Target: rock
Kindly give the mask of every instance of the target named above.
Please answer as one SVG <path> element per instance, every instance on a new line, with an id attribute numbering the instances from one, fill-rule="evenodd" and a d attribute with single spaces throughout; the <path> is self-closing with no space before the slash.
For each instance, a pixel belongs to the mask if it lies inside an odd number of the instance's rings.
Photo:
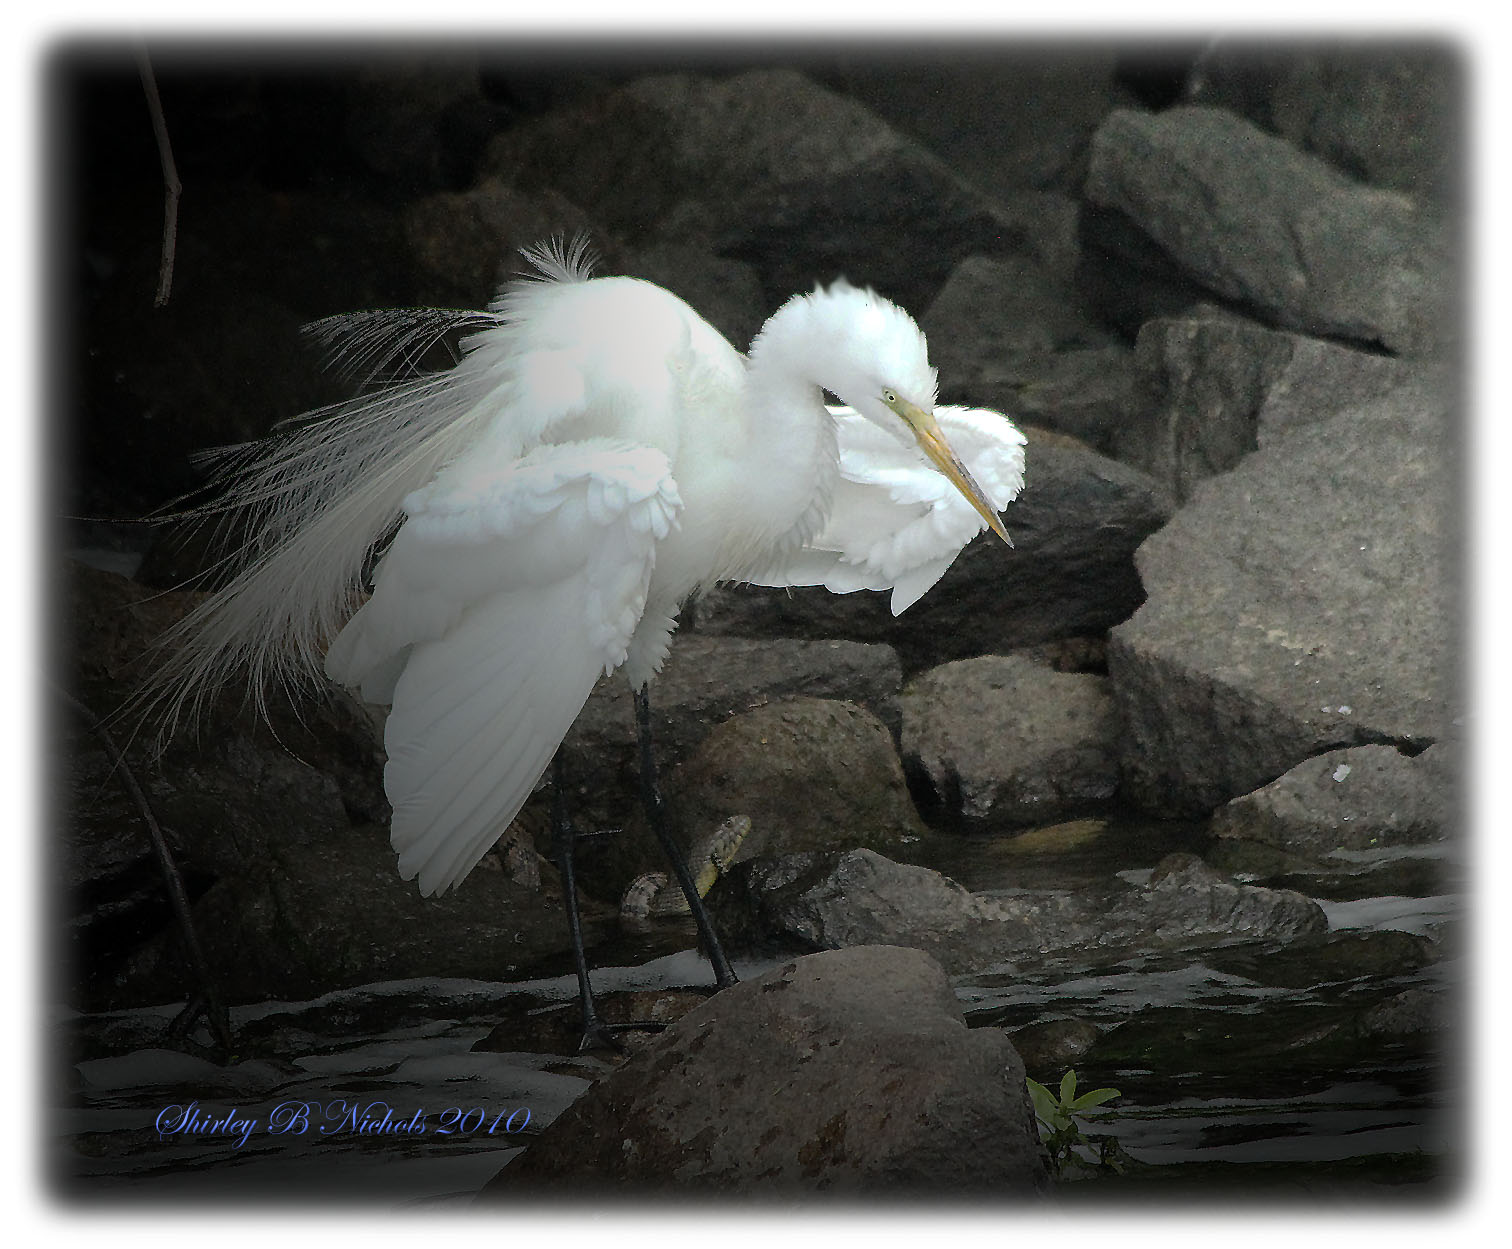
<path id="1" fill-rule="evenodd" d="M 1228 474 L 1199 483 L 1191 502 L 1141 548 L 1136 559 L 1149 599 L 1130 620 L 1112 630 L 1108 658 L 1109 674 L 1124 722 L 1122 761 L 1125 794 L 1148 811 L 1164 815 L 1199 815 L 1273 780 L 1305 758 L 1343 746 L 1390 742 L 1416 752 L 1444 734 L 1453 718 L 1453 634 L 1442 622 L 1456 618 L 1450 477 L 1445 448 L 1454 426 L 1446 394 L 1416 383 L 1321 421 L 1285 429 Z"/>
<path id="2" fill-rule="evenodd" d="M 822 589 L 760 590 L 748 587 L 721 588 L 700 599 L 699 627 L 707 632 L 745 636 L 849 637 L 858 641 L 885 641 L 897 650 L 906 670 L 915 671 L 949 661 L 1099 632 L 1127 617 L 1143 596 L 1131 558 L 1132 550 L 1171 515 L 1168 494 L 1146 475 L 1093 452 L 1074 440 L 1029 428 L 1024 491 L 1003 515 L 1015 549 L 1004 550 L 1001 541 L 984 534 L 967 546 L 939 583 L 900 618 L 890 615 L 885 594 L 834 595 Z"/>
<path id="3" fill-rule="evenodd" d="M 1416 988 L 1406 990 L 1374 1005 L 1362 1013 L 1356 1025 L 1362 1036 L 1388 1038 L 1397 1036 L 1428 1033 L 1444 1030 L 1452 1026 L 1451 1012 L 1445 1009 L 1441 994 L 1425 989 Z"/>
<path id="4" fill-rule="evenodd" d="M 1463 52 L 1446 43 L 1377 41 L 1298 47 L 1256 46 L 1223 39 L 1204 52 L 1194 72 L 1192 102 L 1226 106 L 1325 159 L 1349 175 L 1369 184 L 1436 198 L 1453 198 L 1459 191 L 1464 105 Z"/>
<path id="5" fill-rule="evenodd" d="M 709 635 L 702 630 L 678 630 L 667 661 L 651 690 L 652 732 L 662 778 L 694 753 L 713 728 L 732 717 L 795 696 L 853 701 L 866 708 L 896 734 L 900 721 L 896 698 L 902 675 L 896 653 L 886 645 L 833 640 L 753 639 Z M 572 789 L 572 818 L 579 829 L 596 830 L 624 827 L 641 804 L 639 766 L 632 691 L 621 673 L 602 678 L 566 739 L 568 782 Z"/>
<path id="6" fill-rule="evenodd" d="M 1438 743 L 1412 758 L 1389 746 L 1372 744 L 1329 751 L 1298 764 L 1269 785 L 1233 800 L 1213 814 L 1212 831 L 1219 837 L 1253 840 L 1319 860 L 1335 849 L 1360 850 L 1437 841 L 1449 835 L 1458 777 L 1451 764 L 1449 743 Z"/>
<path id="7" fill-rule="evenodd" d="M 1298 893 L 1229 883 L 1193 855 L 1168 855 L 1143 889 L 1120 885 L 1075 893 L 1027 890 L 1007 897 L 978 896 L 929 868 L 898 864 L 866 849 L 836 854 L 804 854 L 757 860 L 732 870 L 715 912 L 728 943 L 737 948 L 833 949 L 866 944 L 897 944 L 926 951 L 954 975 L 1009 961 L 1018 969 L 1052 959 L 1085 964 L 1088 950 L 1104 961 L 1117 950 L 1196 947 L 1238 939 L 1286 942 L 1316 938 L 1327 931 L 1327 919 L 1318 904 Z"/>
<path id="8" fill-rule="evenodd" d="M 732 860 L 741 863 L 762 854 L 856 846 L 896 849 L 925 833 L 911 804 L 900 763 L 885 726 L 867 710 L 853 703 L 809 698 L 788 698 L 734 717 L 712 731 L 697 752 L 675 772 L 669 786 L 673 807 L 689 822 L 711 825 L 738 813 L 750 816 L 753 827 Z"/>
<path id="9" fill-rule="evenodd" d="M 1058 1075 L 1075 1066 L 1094 1046 L 1102 1034 L 1102 1030 L 1086 1021 L 1071 1019 L 1053 1019 L 1039 1022 L 1014 1030 L 1010 1036 L 1016 1050 L 1021 1056 L 1027 1071 Z"/>
<path id="10" fill-rule="evenodd" d="M 1345 931 L 1328 934 L 1326 940 L 1289 950 L 1271 951 L 1240 948 L 1212 952 L 1211 963 L 1219 971 L 1240 975 L 1264 985 L 1300 988 L 1408 973 L 1427 966 L 1434 959 L 1433 942 L 1424 937 L 1390 929 L 1375 931 Z"/>
<path id="11" fill-rule="evenodd" d="M 733 816 L 747 816 L 752 826 L 732 858 L 736 864 L 760 855 L 866 846 L 896 853 L 928 833 L 914 808 L 891 735 L 877 717 L 854 702 L 800 697 L 782 699 L 735 716 L 714 728 L 687 761 L 660 775 L 670 818 L 685 851 Z M 638 804 L 626 809 L 627 827 L 616 835 L 586 843 L 578 861 L 582 887 L 599 899 L 619 899 L 636 876 L 666 869 L 665 857 Z"/>
<path id="12" fill-rule="evenodd" d="M 971 256 L 959 263 L 919 322 L 929 339 L 931 360 L 941 375 L 940 402 L 990 407 L 1014 418 L 1080 437 L 1100 450 L 1110 444 L 1132 390 L 1133 375 L 1131 354 L 1089 318 L 1070 273 L 1059 276 L 1031 257 Z"/>
<path id="13" fill-rule="evenodd" d="M 906 307 L 923 308 L 960 255 L 1032 250 L 1046 223 L 1039 204 L 1006 208 L 961 181 L 947 166 L 852 99 L 825 89 L 795 69 L 758 69 L 721 79 L 685 74 L 648 75 L 593 100 L 555 112 L 496 136 L 488 150 L 484 169 L 520 189 L 555 188 L 637 246 L 656 241 L 696 241 L 713 253 L 756 263 L 770 302 L 843 274 L 856 284 L 874 285 Z"/>
<path id="14" fill-rule="evenodd" d="M 962 44 L 943 55 L 925 46 L 880 62 L 868 58 L 846 57 L 836 76 L 846 91 L 895 127 L 917 138 L 963 177 L 1001 199 L 1024 187 L 1052 187 L 1074 192 L 1080 185 L 1092 133 L 1103 116 L 1126 97 L 1115 81 L 1116 57 L 1107 49 L 1086 46 L 1060 49 L 1049 58 L 1040 50 L 994 44 L 975 55 Z"/>
<path id="15" fill-rule="evenodd" d="M 902 750 L 906 766 L 921 773 L 940 810 L 948 818 L 978 827 L 1036 823 L 1064 818 L 1111 799 L 1118 785 L 1116 710 L 1104 676 L 1057 672 L 1028 658 L 1010 655 L 963 660 L 930 670 L 913 680 L 900 697 L 903 719 Z"/>
<path id="16" fill-rule="evenodd" d="M 482 1192 L 480 1202 L 492 1204 L 563 1189 L 575 1195 L 689 1193 L 790 1196 L 802 1193 L 973 1193 L 1033 1198 L 1047 1187 L 1021 1063 L 1004 1033 L 996 1029 L 967 1030 L 948 981 L 937 964 L 913 950 L 864 948 L 804 957 L 723 991 L 670 1026 L 660 1039 L 590 1088 Z"/>
<path id="17" fill-rule="evenodd" d="M 1114 444 L 1114 454 L 1170 487 L 1178 503 L 1187 501 L 1197 481 L 1234 468 L 1244 456 L 1290 425 L 1314 421 L 1382 396 L 1411 376 L 1404 362 L 1293 333 L 1275 331 L 1231 315 L 1206 310 L 1198 315 L 1156 318 L 1141 328 L 1135 351 L 1140 377 L 1140 401 L 1132 402 Z"/>
<path id="18" fill-rule="evenodd" d="M 1449 304 L 1452 278 L 1447 229 L 1405 195 L 1357 185 L 1322 162 L 1223 109 L 1181 105 L 1155 115 L 1120 109 L 1107 116 L 1094 138 L 1087 187 L 1088 199 L 1124 213 L 1198 283 L 1288 328 L 1377 344 L 1397 353 L 1424 354 L 1444 345 L 1455 321 Z"/>
<path id="19" fill-rule="evenodd" d="M 1195 855 L 1179 852 L 1165 857 L 1155 868 L 1137 906 L 1115 907 L 1105 927 L 1106 934 L 1126 933 L 1125 940 L 1151 937 L 1158 943 L 1183 944 L 1199 937 L 1240 938 L 1253 941 L 1295 941 L 1323 936 L 1329 928 L 1326 916 L 1316 902 L 1297 892 L 1230 883 Z"/>

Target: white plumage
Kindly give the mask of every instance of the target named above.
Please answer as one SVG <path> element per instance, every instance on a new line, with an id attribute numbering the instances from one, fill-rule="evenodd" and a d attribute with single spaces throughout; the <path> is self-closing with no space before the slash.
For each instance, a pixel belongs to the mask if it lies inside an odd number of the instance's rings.
<path id="1" fill-rule="evenodd" d="M 767 323 L 745 359 L 678 297 L 630 278 L 590 279 L 582 247 L 527 252 L 542 277 L 514 283 L 487 314 L 423 311 L 330 320 L 314 327 L 345 358 L 381 368 L 409 358 L 445 329 L 469 328 L 457 367 L 353 400 L 221 461 L 225 508 L 251 507 L 257 524 L 238 578 L 180 625 L 155 685 L 170 724 L 244 663 L 256 682 L 307 673 L 323 657 L 328 676 L 388 704 L 385 777 L 401 874 L 430 895 L 458 884 L 517 815 L 601 674 L 621 667 L 637 689 L 661 667 L 681 602 L 717 580 L 891 591 L 896 615 L 941 577 L 962 546 L 989 525 L 1022 486 L 1022 436 L 1005 417 L 976 409 L 934 408 L 935 379 L 918 326 L 884 298 L 840 283 L 788 301 Z M 364 561 L 391 534 L 364 604 Z M 826 410 L 825 388 L 850 406 Z"/>

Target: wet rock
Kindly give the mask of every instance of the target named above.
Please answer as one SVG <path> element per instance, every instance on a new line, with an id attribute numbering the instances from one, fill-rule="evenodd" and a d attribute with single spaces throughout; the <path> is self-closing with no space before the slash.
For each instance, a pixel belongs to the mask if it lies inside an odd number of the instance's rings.
<path id="1" fill-rule="evenodd" d="M 1316 902 L 1297 892 L 1231 883 L 1195 855 L 1178 853 L 1166 856 L 1153 871 L 1145 889 L 1127 905 L 1115 907 L 1104 930 L 1110 933 L 1124 932 L 1124 940 L 1136 940 L 1141 933 L 1161 945 L 1210 937 L 1286 942 L 1322 936 L 1327 930 L 1327 918 Z"/>
<path id="2" fill-rule="evenodd" d="M 770 300 L 842 273 L 857 284 L 874 285 L 905 305 L 921 309 L 948 273 L 952 259 L 973 251 L 996 253 L 1029 248 L 1043 218 L 1028 208 L 1018 215 L 961 181 L 946 165 L 855 101 L 824 88 L 794 69 L 757 69 L 722 79 L 686 74 L 649 75 L 575 107 L 565 108 L 497 136 L 488 149 L 484 169 L 522 189 L 552 186 L 638 246 L 656 240 L 696 240 L 712 252 L 757 263 Z"/>
<path id="3" fill-rule="evenodd" d="M 1368 745 L 1329 751 L 1298 764 L 1269 785 L 1233 800 L 1213 814 L 1212 831 L 1220 837 L 1257 841 L 1317 859 L 1336 849 L 1358 850 L 1438 841 L 1450 834 L 1457 779 L 1451 763 L 1451 743 L 1438 743 L 1412 758 L 1387 745 Z"/>
<path id="4" fill-rule="evenodd" d="M 1328 935 L 1326 940 L 1288 950 L 1272 951 L 1241 949 L 1212 952 L 1208 960 L 1216 969 L 1244 976 L 1261 984 L 1298 988 L 1408 972 L 1422 968 L 1433 961 L 1433 942 L 1413 934 L 1388 929 L 1379 931 L 1345 931 Z"/>
<path id="5" fill-rule="evenodd" d="M 1452 1022 L 1451 1013 L 1446 1008 L 1441 994 L 1425 989 L 1408 989 L 1374 1005 L 1362 1013 L 1356 1026 L 1362 1035 L 1372 1037 L 1388 1037 L 1436 1032 L 1448 1028 Z"/>
<path id="6" fill-rule="evenodd" d="M 1090 1051 L 1102 1034 L 1102 1029 L 1085 1021 L 1073 1019 L 1055 1019 L 1038 1022 L 1015 1030 L 1009 1035 L 1029 1074 L 1061 1073 L 1072 1067 Z"/>
<path id="7" fill-rule="evenodd" d="M 479 1200 L 488 1205 L 566 1188 L 574 1193 L 776 1195 L 804 1193 L 973 1193 L 1033 1197 L 1046 1187 L 1021 1061 L 1000 1029 L 967 1030 L 948 981 L 938 965 L 916 951 L 874 947 L 813 955 L 727 989 L 674 1023 L 659 1040 L 589 1089 L 485 1189 Z"/>
<path id="8" fill-rule="evenodd" d="M 1198 481 L 1231 469 L 1279 430 L 1296 423 L 1314 421 L 1383 395 L 1408 377 L 1408 366 L 1397 360 L 1297 334 L 1272 330 L 1213 309 L 1197 315 L 1157 318 L 1142 326 L 1136 346 L 1141 398 L 1131 405 L 1115 441 L 1114 454 L 1169 486 L 1178 502 L 1186 502 Z"/>
<path id="9" fill-rule="evenodd" d="M 1192 102 L 1224 105 L 1325 159 L 1352 176 L 1372 185 L 1437 197 L 1452 197 L 1459 189 L 1460 148 L 1458 132 L 1464 89 L 1461 51 L 1442 43 L 1378 41 L 1287 47 L 1222 40 L 1203 53 L 1194 73 Z"/>
<path id="10" fill-rule="evenodd" d="M 1226 475 L 1200 483 L 1192 501 L 1142 547 L 1136 559 L 1149 599 L 1139 611 L 1110 635 L 1109 674 L 1124 722 L 1122 761 L 1125 794 L 1153 813 L 1196 816 L 1271 781 L 1305 758 L 1342 746 L 1388 741 L 1417 751 L 1444 734 L 1452 721 L 1453 635 L 1442 623 L 1455 618 L 1454 529 L 1445 442 L 1453 430 L 1449 395 L 1421 381 L 1324 420 L 1288 428 Z"/>
<path id="11" fill-rule="evenodd" d="M 900 618 L 890 615 L 887 595 L 862 592 L 840 596 L 821 589 L 759 590 L 748 587 L 723 587 L 700 599 L 700 629 L 743 636 L 845 637 L 860 641 L 883 641 L 895 648 L 908 672 L 949 661 L 1098 632 L 1127 617 L 1141 602 L 1143 593 L 1131 559 L 1132 550 L 1171 515 L 1168 494 L 1145 474 L 1097 454 L 1075 440 L 1029 428 L 1024 491 L 1003 516 L 1015 546 L 1011 552 L 989 533 L 968 544 L 938 584 Z"/>
<path id="12" fill-rule="evenodd" d="M 971 256 L 958 265 L 919 322 L 930 341 L 931 360 L 941 377 L 940 401 L 994 408 L 1015 418 L 1079 437 L 1101 451 L 1108 447 L 1128 405 L 1134 378 L 1131 353 L 1091 320 L 1069 274 L 1057 276 L 1032 258 Z"/>
<path id="13" fill-rule="evenodd" d="M 977 895 L 931 869 L 895 863 L 869 850 L 838 854 L 809 854 L 757 860 L 734 869 L 719 900 L 722 928 L 732 945 L 812 950 L 866 944 L 896 944 L 924 950 L 955 974 L 1006 960 L 1020 967 L 1051 957 L 1076 959 L 1089 949 L 1104 957 L 1113 949 L 1181 948 L 1238 939 L 1282 941 L 1310 939 L 1328 931 L 1322 908 L 1301 894 L 1230 883 L 1192 855 L 1169 855 L 1145 888 L 1112 887 L 1077 892 L 1026 891 L 1005 898 Z"/>
<path id="14" fill-rule="evenodd" d="M 1319 160 L 1222 109 L 1182 105 L 1154 115 L 1119 109 L 1108 116 L 1094 138 L 1086 191 L 1090 200 L 1125 214 L 1193 279 L 1284 327 L 1376 344 L 1398 353 L 1422 354 L 1443 345 L 1451 333 L 1449 240 L 1444 227 L 1407 196 L 1354 183 Z"/>
<path id="15" fill-rule="evenodd" d="M 945 817 L 975 825 L 1024 824 L 1058 819 L 1112 798 L 1118 784 L 1116 711 L 1105 678 L 1083 673 L 1058 673 L 1028 658 L 1010 655 L 964 660 L 934 668 L 912 681 L 899 698 L 903 716 L 902 749 L 906 765 L 921 773 Z"/>

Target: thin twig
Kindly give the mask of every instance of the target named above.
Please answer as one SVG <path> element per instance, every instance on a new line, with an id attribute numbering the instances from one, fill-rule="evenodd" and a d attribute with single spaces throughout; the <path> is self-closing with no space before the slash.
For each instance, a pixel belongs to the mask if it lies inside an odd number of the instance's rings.
<path id="1" fill-rule="evenodd" d="M 154 307 L 166 306 L 171 288 L 176 246 L 177 212 L 182 186 L 177 173 L 154 73 L 145 47 L 137 46 L 136 55 L 159 152 L 165 191 L 163 236 L 158 287 L 154 300 Z"/>
<path id="2" fill-rule="evenodd" d="M 187 956 L 200 989 L 191 996 L 188 1004 L 171 1030 L 187 1033 L 189 1022 L 186 1018 L 202 1003 L 211 1033 L 229 1055 L 233 1047 L 227 1016 L 213 989 L 207 962 L 194 927 L 187 895 L 165 837 L 146 796 L 122 753 L 104 724 L 87 705 L 61 687 L 54 686 L 58 694 L 81 715 L 102 744 L 125 789 L 142 816 L 161 869 L 171 906 L 176 916 Z"/>

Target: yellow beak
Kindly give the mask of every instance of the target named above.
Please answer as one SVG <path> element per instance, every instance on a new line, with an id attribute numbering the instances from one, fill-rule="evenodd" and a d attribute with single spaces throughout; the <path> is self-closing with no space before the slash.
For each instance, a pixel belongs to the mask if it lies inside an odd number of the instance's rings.
<path id="1" fill-rule="evenodd" d="M 927 412 L 901 398 L 884 396 L 884 401 L 911 429 L 925 454 L 966 498 L 994 532 L 1011 548 L 1013 543 L 992 504 L 946 440 L 932 412 Z"/>

